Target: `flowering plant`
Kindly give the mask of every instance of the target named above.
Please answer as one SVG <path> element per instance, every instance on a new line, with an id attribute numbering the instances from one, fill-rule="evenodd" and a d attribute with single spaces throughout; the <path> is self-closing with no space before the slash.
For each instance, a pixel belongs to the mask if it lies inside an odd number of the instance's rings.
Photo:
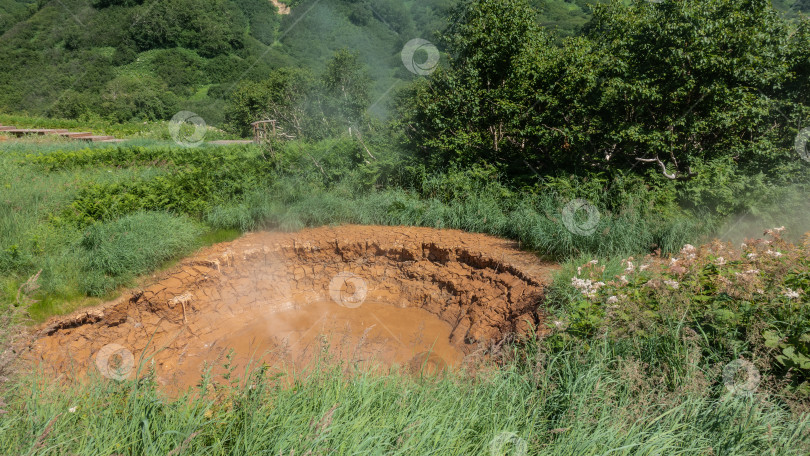
<path id="1" fill-rule="evenodd" d="M 779 373 L 810 390 L 810 293 L 810 235 L 806 235 L 801 242 L 794 244 L 781 238 L 784 227 L 764 231 L 764 238 L 747 240 L 738 247 L 717 240 L 698 247 L 687 244 L 674 256 L 649 255 L 640 259 L 630 257 L 622 260 L 620 272 L 611 276 L 597 259 L 578 266 L 576 275 L 569 280 L 577 295 L 566 323 L 556 322 L 555 329 L 579 336 L 646 337 L 672 327 L 666 323 L 677 322 L 684 332 L 700 338 L 706 347 L 736 356 L 740 353 L 749 352 L 767 362 L 766 368 Z"/>

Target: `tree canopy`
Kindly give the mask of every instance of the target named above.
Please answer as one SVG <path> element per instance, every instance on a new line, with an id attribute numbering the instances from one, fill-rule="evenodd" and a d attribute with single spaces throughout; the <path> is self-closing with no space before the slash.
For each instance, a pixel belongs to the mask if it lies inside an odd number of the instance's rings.
<path id="1" fill-rule="evenodd" d="M 779 166 L 797 158 L 792 146 L 800 121 L 809 119 L 806 99 L 808 40 L 806 20 L 797 26 L 782 19 L 766 0 L 671 0 L 659 3 L 635 0 L 629 7 L 619 2 L 597 6 L 582 36 L 566 39 L 560 47 L 553 46 L 549 34 L 534 24 L 535 9 L 525 0 L 473 0 L 461 6 L 443 40 L 448 64 L 416 84 L 400 97 L 399 110 L 407 141 L 421 160 L 440 166 L 486 163 L 496 165 L 509 175 L 531 177 L 536 170 L 602 170 L 656 167 L 669 179 L 688 179 L 704 164 L 723 159 L 753 169 Z"/>

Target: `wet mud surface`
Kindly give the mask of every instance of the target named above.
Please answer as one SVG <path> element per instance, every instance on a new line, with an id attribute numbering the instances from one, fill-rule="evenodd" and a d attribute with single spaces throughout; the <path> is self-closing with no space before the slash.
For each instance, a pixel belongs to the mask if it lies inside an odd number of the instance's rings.
<path id="1" fill-rule="evenodd" d="M 526 332 L 531 325 L 544 327 L 543 294 L 555 266 L 517 249 L 514 243 L 493 237 L 451 230 L 405 227 L 343 226 L 315 228 L 293 233 L 258 232 L 201 250 L 169 270 L 155 276 L 151 285 L 126 293 L 113 302 L 50 320 L 37 329 L 37 337 L 28 358 L 46 370 L 73 377 L 95 369 L 110 378 L 132 378 L 141 359 L 154 366 L 157 381 L 167 389 L 177 391 L 197 383 L 206 365 L 221 366 L 228 351 L 234 350 L 234 364 L 242 369 L 250 360 L 279 368 L 300 368 L 325 353 L 356 365 L 400 365 L 413 370 L 439 370 L 461 366 L 468 355 L 509 335 Z"/>

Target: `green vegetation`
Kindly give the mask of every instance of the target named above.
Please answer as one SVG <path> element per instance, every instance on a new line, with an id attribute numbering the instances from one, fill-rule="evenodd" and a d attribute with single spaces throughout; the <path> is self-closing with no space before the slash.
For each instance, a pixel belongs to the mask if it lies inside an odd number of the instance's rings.
<path id="1" fill-rule="evenodd" d="M 272 71 L 294 66 L 319 74 L 334 53 L 344 47 L 362 53 L 364 64 L 374 69 L 375 93 L 379 97 L 393 82 L 404 79 L 398 54 L 404 42 L 401 37 L 429 34 L 441 27 L 441 14 L 447 3 L 443 0 L 420 2 L 376 1 L 372 3 L 332 0 L 302 5 L 283 17 L 268 0 L 178 0 L 162 1 L 66 0 L 59 2 L 43 2 L 7 20 L 18 22 L 15 27 L 0 28 L 0 83 L 5 89 L 0 95 L 0 110 L 95 121 L 167 120 L 180 109 L 194 111 L 212 125 L 223 125 L 224 98 L 242 82 L 260 82 Z M 0 7 L 19 10 L 27 3 L 5 0 Z"/>
<path id="2" fill-rule="evenodd" d="M 0 445 L 16 454 L 45 454 L 56 451 L 78 454 L 168 454 L 179 448 L 185 454 L 375 454 L 421 455 L 432 452 L 450 455 L 489 454 L 601 454 L 612 450 L 621 454 L 759 454 L 802 455 L 808 451 L 808 417 L 793 417 L 778 398 L 760 399 L 730 394 L 723 385 L 713 384 L 723 366 L 701 354 L 698 341 L 683 339 L 675 328 L 669 335 L 652 338 L 642 344 L 596 340 L 593 345 L 545 349 L 532 342 L 504 355 L 500 368 L 480 372 L 475 379 L 464 376 L 414 378 L 394 371 L 383 376 L 321 361 L 304 376 L 268 378 L 261 368 L 240 382 L 231 377 L 207 378 L 187 396 L 171 401 L 157 393 L 152 378 L 121 383 L 92 380 L 88 385 L 66 389 L 33 381 L 17 383 L 6 395 L 8 413 L 0 425 Z"/>
<path id="3" fill-rule="evenodd" d="M 675 322 L 691 338 L 699 339 L 707 352 L 752 358 L 774 387 L 806 396 L 810 391 L 810 346 L 807 334 L 809 319 L 804 290 L 810 277 L 810 237 L 805 237 L 799 246 L 781 239 L 782 227 L 767 232 L 769 238 L 746 242 L 737 248 L 725 243 L 715 242 L 697 248 L 687 243 L 673 258 L 629 258 L 601 264 L 597 261 L 589 261 L 584 264 L 569 263 L 562 275 L 570 278 L 570 283 L 555 282 L 556 301 L 561 303 L 560 318 L 568 336 L 600 337 L 645 340 L 667 333 Z"/>
<path id="4" fill-rule="evenodd" d="M 94 225 L 87 230 L 80 243 L 80 255 L 88 259 L 85 266 L 80 284 L 80 290 L 90 295 L 103 295 L 120 283 L 125 283 L 135 275 L 149 272 L 160 266 L 164 262 L 190 250 L 202 230 L 189 220 L 160 212 L 136 212 L 107 223 Z M 163 233 L 172 233 L 168 237 Z"/>
<path id="5" fill-rule="evenodd" d="M 77 132 L 88 131 L 97 135 L 107 135 L 122 139 L 128 139 L 137 140 L 147 144 L 154 144 L 158 142 L 170 142 L 174 145 L 168 121 L 154 122 L 115 122 L 101 119 L 83 120 L 48 117 L 35 117 L 0 113 L 0 124 L 20 128 L 38 128 L 67 129 Z M 207 126 L 205 136 L 206 140 L 220 140 L 239 139 L 238 135 L 231 134 L 212 126 Z M 30 140 L 10 147 L 27 147 L 33 151 L 41 147 L 48 149 L 54 138 L 42 138 L 38 143 Z M 66 144 L 61 145 L 68 148 L 84 147 L 81 142 L 75 142 L 73 146 Z"/>
<path id="6" fill-rule="evenodd" d="M 810 306 L 810 251 L 808 247 L 810 168 L 798 134 L 810 124 L 810 21 L 801 14 L 808 2 L 752 0 L 578 1 L 478 0 L 290 2 L 293 13 L 280 17 L 271 3 L 245 0 L 65 0 L 51 3 L 3 2 L 0 30 L 1 123 L 27 127 L 62 127 L 133 139 L 113 146 L 34 138 L 0 141 L 0 303 L 13 316 L 25 309 L 35 322 L 107 297 L 196 248 L 258 229 L 292 230 L 331 223 L 402 224 L 483 232 L 518 240 L 522 247 L 564 264 L 543 302 L 551 311 L 547 337 L 516 340 L 498 349 L 484 369 L 433 379 L 355 371 L 326 358 L 305 375 L 268 377 L 262 368 L 238 386 L 230 378 L 206 378 L 199 390 L 176 401 L 161 396 L 144 360 L 145 379 L 117 384 L 97 379 L 70 389 L 18 375 L 0 392 L 0 445 L 16 454 L 303 454 L 484 454 L 499 432 L 513 432 L 526 443 L 529 454 L 807 454 L 810 450 Z M 210 124 L 205 140 L 246 137 L 254 120 L 276 119 L 277 135 L 259 144 L 188 148 L 172 143 L 166 121 L 180 109 L 195 111 Z M 742 357 L 763 375 L 755 393 L 728 394 L 722 368 Z M 415 76 L 401 62 L 402 45 L 419 36 L 437 45 L 415 53 L 414 63 L 439 58 L 436 70 Z M 776 226 L 765 240 L 741 241 Z M 67 8 L 75 22 L 59 27 Z"/>
<path id="7" fill-rule="evenodd" d="M 0 34 L 11 28 L 15 24 L 23 20 L 35 12 L 38 8 L 36 0 L 2 0 L 0 3 Z"/>
<path id="8" fill-rule="evenodd" d="M 294 66 L 319 75 L 332 55 L 344 47 L 358 53 L 372 78 L 372 97 L 375 101 L 393 87 L 413 77 L 401 64 L 399 52 L 408 40 L 419 37 L 433 41 L 446 24 L 446 16 L 459 0 L 397 1 L 326 0 L 297 2 L 290 15 L 279 15 L 271 2 L 264 0 L 131 0 L 62 0 L 58 2 L 23 0 L 1 0 L 0 7 L 0 83 L 5 88 L 0 95 L 0 110 L 87 120 L 167 120 L 179 110 L 190 110 L 202 116 L 211 125 L 222 126 L 225 121 L 222 112 L 227 97 L 241 82 L 261 82 L 270 72 Z M 549 31 L 555 41 L 578 34 L 592 15 L 593 4 L 607 2 L 582 0 L 532 0 L 534 21 Z M 795 17 L 795 11 L 808 11 L 804 1 L 781 0 L 774 5 Z M 385 115 L 389 106 L 375 105 L 374 114 Z"/>

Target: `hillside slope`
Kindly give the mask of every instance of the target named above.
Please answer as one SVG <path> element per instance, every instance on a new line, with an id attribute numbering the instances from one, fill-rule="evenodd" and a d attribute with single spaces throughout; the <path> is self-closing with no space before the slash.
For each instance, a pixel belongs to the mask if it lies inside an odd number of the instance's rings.
<path id="1" fill-rule="evenodd" d="M 402 65 L 400 55 L 403 45 L 415 37 L 435 41 L 448 13 L 460 0 L 320 0 L 289 0 L 290 14 L 280 15 L 274 3 L 263 0 L 0 0 L 0 95 L 1 111 L 70 118 L 101 117 L 114 121 L 167 119 L 180 110 L 192 110 L 212 124 L 221 125 L 226 96 L 242 81 L 262 81 L 274 68 L 303 67 L 317 74 L 322 72 L 326 61 L 344 47 L 358 54 L 373 80 L 371 98 L 376 101 L 400 81 L 414 77 Z M 562 37 L 575 35 L 590 17 L 592 0 L 532 0 L 540 12 L 537 21 Z M 809 0 L 778 0 L 774 4 L 789 13 L 810 8 Z"/>

